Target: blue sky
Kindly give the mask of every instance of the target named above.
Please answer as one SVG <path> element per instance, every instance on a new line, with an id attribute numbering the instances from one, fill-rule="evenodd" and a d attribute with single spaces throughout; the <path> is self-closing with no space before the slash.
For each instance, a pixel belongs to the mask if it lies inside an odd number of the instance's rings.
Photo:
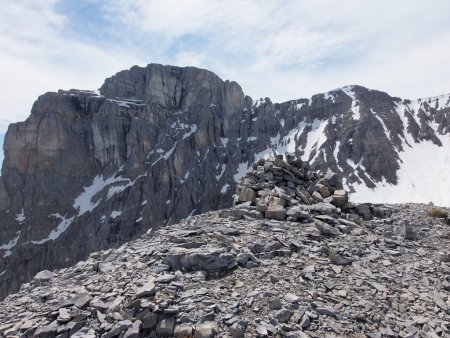
<path id="1" fill-rule="evenodd" d="M 276 102 L 303 97 L 351 84 L 359 84 L 386 91 L 392 95 L 408 98 L 432 96 L 450 92 L 450 1 L 444 0 L 423 1 L 349 0 L 266 0 L 183 0 L 108 0 L 2 0 L 0 11 L 0 133 L 5 133 L 8 123 L 26 120 L 35 99 L 42 93 L 71 88 L 98 89 L 106 77 L 137 64 L 143 66 L 151 62 L 184 66 L 190 65 L 210 69 L 223 78 L 238 81 L 246 93 L 254 98 L 269 96 Z"/>

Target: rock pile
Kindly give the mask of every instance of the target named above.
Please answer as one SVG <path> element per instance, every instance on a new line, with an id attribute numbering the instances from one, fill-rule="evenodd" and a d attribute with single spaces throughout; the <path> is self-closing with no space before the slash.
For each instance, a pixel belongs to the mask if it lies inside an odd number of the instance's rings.
<path id="1" fill-rule="evenodd" d="M 428 217 L 423 205 L 391 206 L 392 217 L 359 222 L 352 231 L 338 232 L 335 236 L 323 235 L 317 226 L 317 216 L 310 214 L 312 222 L 305 223 L 260 219 L 237 219 L 234 215 L 238 209 L 229 209 L 193 217 L 126 244 L 117 249 L 98 252 L 72 267 L 52 272 L 39 273 L 31 283 L 24 284 L 19 293 L 8 296 L 0 305 L 0 336 L 13 337 L 288 337 L 447 337 L 450 333 L 450 262 L 448 251 L 450 244 L 450 229 L 444 222 Z M 414 234 L 414 241 L 406 239 L 408 234 Z"/>
<path id="2" fill-rule="evenodd" d="M 387 216 L 389 209 L 369 204 L 354 204 L 348 201 L 348 194 L 345 190 L 337 174 L 330 172 L 325 174 L 311 170 L 308 164 L 293 156 L 286 153 L 286 162 L 281 155 L 275 155 L 267 159 L 261 159 L 252 166 L 252 170 L 244 176 L 241 183 L 237 188 L 237 192 L 234 196 L 234 205 L 243 211 L 244 215 L 260 219 L 262 218 L 298 222 L 311 222 L 310 213 L 321 214 L 331 214 L 343 211 L 347 214 L 360 216 L 366 219 L 370 219 L 374 216 Z M 347 216 L 350 220 L 355 217 Z"/>

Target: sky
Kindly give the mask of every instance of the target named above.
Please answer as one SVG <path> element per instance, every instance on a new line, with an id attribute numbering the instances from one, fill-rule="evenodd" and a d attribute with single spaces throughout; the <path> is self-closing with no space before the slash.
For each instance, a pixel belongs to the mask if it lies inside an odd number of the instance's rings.
<path id="1" fill-rule="evenodd" d="M 135 65 L 145 66 L 149 63 L 195 66 L 211 70 L 223 78 L 238 81 L 246 94 L 254 98 L 269 97 L 275 102 L 305 97 L 351 84 L 356 84 L 385 91 L 394 96 L 411 99 L 450 93 L 450 0 L 405 0 L 364 0 L 170 0 L 0 0 L 0 143 L 9 123 L 26 120 L 35 100 L 43 93 L 60 89 L 98 89 L 107 77 Z"/>

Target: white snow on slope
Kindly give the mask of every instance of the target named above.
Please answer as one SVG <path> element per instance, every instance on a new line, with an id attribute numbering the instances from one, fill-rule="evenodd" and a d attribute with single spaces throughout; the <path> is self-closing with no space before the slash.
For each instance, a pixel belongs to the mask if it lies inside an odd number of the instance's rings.
<path id="1" fill-rule="evenodd" d="M 84 192 L 83 192 L 74 200 L 73 208 L 78 211 L 78 215 L 80 216 L 89 211 L 91 211 L 97 207 L 102 200 L 101 198 L 94 202 L 92 200 L 96 194 L 100 192 L 107 187 L 111 186 L 108 191 L 107 199 L 111 198 L 114 194 L 122 191 L 129 186 L 133 185 L 135 181 L 131 181 L 129 178 L 125 178 L 121 176 L 115 177 L 113 176 L 104 180 L 103 174 L 102 176 L 96 176 L 90 186 L 84 188 Z"/>
<path id="2" fill-rule="evenodd" d="M 221 137 L 221 142 L 224 148 L 226 148 L 229 141 L 229 139 L 225 137 Z"/>
<path id="3" fill-rule="evenodd" d="M 134 99 L 130 99 L 117 97 L 114 99 L 108 99 L 106 100 L 117 104 L 121 107 L 128 108 L 132 108 L 132 106 L 146 106 L 146 105 L 142 100 Z"/>
<path id="4" fill-rule="evenodd" d="M 60 219 L 61 221 L 55 229 L 51 231 L 48 237 L 43 239 L 39 241 L 31 241 L 31 243 L 36 244 L 42 244 L 46 242 L 51 240 L 55 240 L 63 233 L 64 233 L 69 226 L 73 221 L 75 217 L 75 216 L 70 217 L 72 218 L 67 218 L 58 213 L 56 214 L 49 215 Z"/>
<path id="5" fill-rule="evenodd" d="M 360 118 L 360 109 L 359 107 L 360 101 L 356 99 L 356 96 L 353 90 L 353 86 L 345 86 L 347 87 L 342 87 L 341 90 L 348 96 L 352 99 L 351 111 L 353 112 L 353 119 L 355 120 L 359 120 Z"/>
<path id="6" fill-rule="evenodd" d="M 114 219 L 120 216 L 121 216 L 122 212 L 120 211 L 112 211 L 110 215 L 111 218 Z"/>
<path id="7" fill-rule="evenodd" d="M 224 184 L 221 190 L 221 194 L 225 194 L 226 192 L 230 186 L 227 182 L 226 184 Z"/>
<path id="8" fill-rule="evenodd" d="M 226 164 L 222 164 L 221 167 L 221 172 L 217 175 L 216 176 L 216 181 L 219 181 L 220 179 L 223 175 L 226 169 Z"/>
<path id="9" fill-rule="evenodd" d="M 24 212 L 24 208 L 22 208 L 21 213 L 17 214 L 16 215 L 15 219 L 20 223 L 23 223 L 21 222 L 25 221 L 26 218 Z"/>
<path id="10" fill-rule="evenodd" d="M 249 167 L 248 162 L 243 162 L 245 163 L 240 163 L 236 173 L 234 176 L 234 180 L 236 183 L 240 183 L 241 179 L 242 178 L 243 178 L 248 171 Z"/>
<path id="11" fill-rule="evenodd" d="M 7 243 L 0 246 L 0 250 L 5 250 L 5 252 L 3 255 L 3 257 L 8 257 L 11 253 L 12 252 L 11 249 L 15 247 L 20 237 L 21 233 L 20 229 L 19 231 L 16 232 L 16 236 Z"/>
<path id="12" fill-rule="evenodd" d="M 447 95 L 442 95 L 433 97 L 423 98 L 416 100 L 417 101 L 422 104 L 426 102 L 430 107 L 437 109 L 442 109 L 449 108 L 450 106 L 450 94 L 445 94 Z"/>
<path id="13" fill-rule="evenodd" d="M 425 141 L 420 143 L 413 143 L 412 147 L 403 144 L 404 151 L 398 153 L 402 162 L 400 168 L 397 172 L 398 184 L 394 185 L 387 184 L 386 182 L 378 183 L 378 187 L 374 189 L 369 189 L 363 183 L 352 187 L 357 191 L 350 195 L 350 200 L 358 202 L 387 203 L 420 202 L 426 203 L 431 201 L 438 205 L 450 207 L 450 195 L 448 192 L 450 185 L 450 135 L 437 135 L 443 144 L 443 148 L 438 146 L 429 141 Z"/>
<path id="14" fill-rule="evenodd" d="M 320 148 L 327 139 L 324 131 L 328 123 L 328 120 L 314 120 L 311 126 L 312 130 L 308 134 L 307 138 L 307 142 L 304 148 L 301 148 L 304 150 L 304 154 L 302 157 L 303 160 L 308 160 L 311 153 L 316 148 L 316 153 L 314 157 L 309 161 L 312 163 L 319 153 Z"/>

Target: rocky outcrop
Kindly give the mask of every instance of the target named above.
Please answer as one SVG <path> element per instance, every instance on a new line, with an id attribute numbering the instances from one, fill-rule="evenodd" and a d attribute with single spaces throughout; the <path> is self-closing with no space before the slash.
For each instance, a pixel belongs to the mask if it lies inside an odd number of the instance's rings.
<path id="1" fill-rule="evenodd" d="M 24 284 L 18 293 L 9 296 L 0 303 L 0 335 L 7 337 L 235 337 L 323 337 L 327 336 L 360 337 L 447 337 L 450 333 L 450 264 L 447 251 L 450 244 L 449 227 L 442 220 L 426 216 L 427 205 L 402 205 L 376 206 L 390 212 L 366 221 L 354 214 L 348 214 L 337 208 L 330 214 L 323 209 L 306 209 L 304 222 L 260 219 L 238 207 L 191 217 L 179 223 L 153 231 L 116 249 L 92 253 L 87 259 L 65 269 L 41 272 L 29 283 Z M 334 232 L 323 232 L 318 224 L 325 225 Z"/>
<path id="2" fill-rule="evenodd" d="M 157 226 L 172 224 L 185 217 L 231 205 L 235 186 L 255 160 L 271 154 L 274 147 L 279 155 L 288 152 L 296 153 L 314 169 L 332 170 L 344 178 L 344 186 L 349 187 L 353 184 L 375 185 L 380 182 L 395 183 L 403 149 L 417 142 L 430 142 L 437 147 L 443 144 L 443 135 L 448 137 L 450 117 L 449 105 L 445 97 L 412 102 L 390 97 L 384 93 L 357 86 L 347 87 L 314 97 L 275 104 L 267 98 L 254 101 L 245 94 L 236 82 L 222 80 L 211 72 L 191 67 L 183 68 L 152 64 L 145 67 L 133 67 L 106 80 L 98 92 L 71 90 L 44 94 L 35 102 L 28 120 L 10 125 L 6 135 L 4 147 L 5 155 L 0 182 L 0 297 L 18 288 L 21 283 L 31 279 L 38 271 L 66 266 L 85 259 L 91 252 L 117 246 Z M 270 213 L 281 220 L 283 212 L 272 205 Z M 359 212 L 369 216 L 370 207 L 361 206 Z M 326 190 L 313 191 L 326 199 Z M 251 191 L 243 198 L 251 198 Z"/>

